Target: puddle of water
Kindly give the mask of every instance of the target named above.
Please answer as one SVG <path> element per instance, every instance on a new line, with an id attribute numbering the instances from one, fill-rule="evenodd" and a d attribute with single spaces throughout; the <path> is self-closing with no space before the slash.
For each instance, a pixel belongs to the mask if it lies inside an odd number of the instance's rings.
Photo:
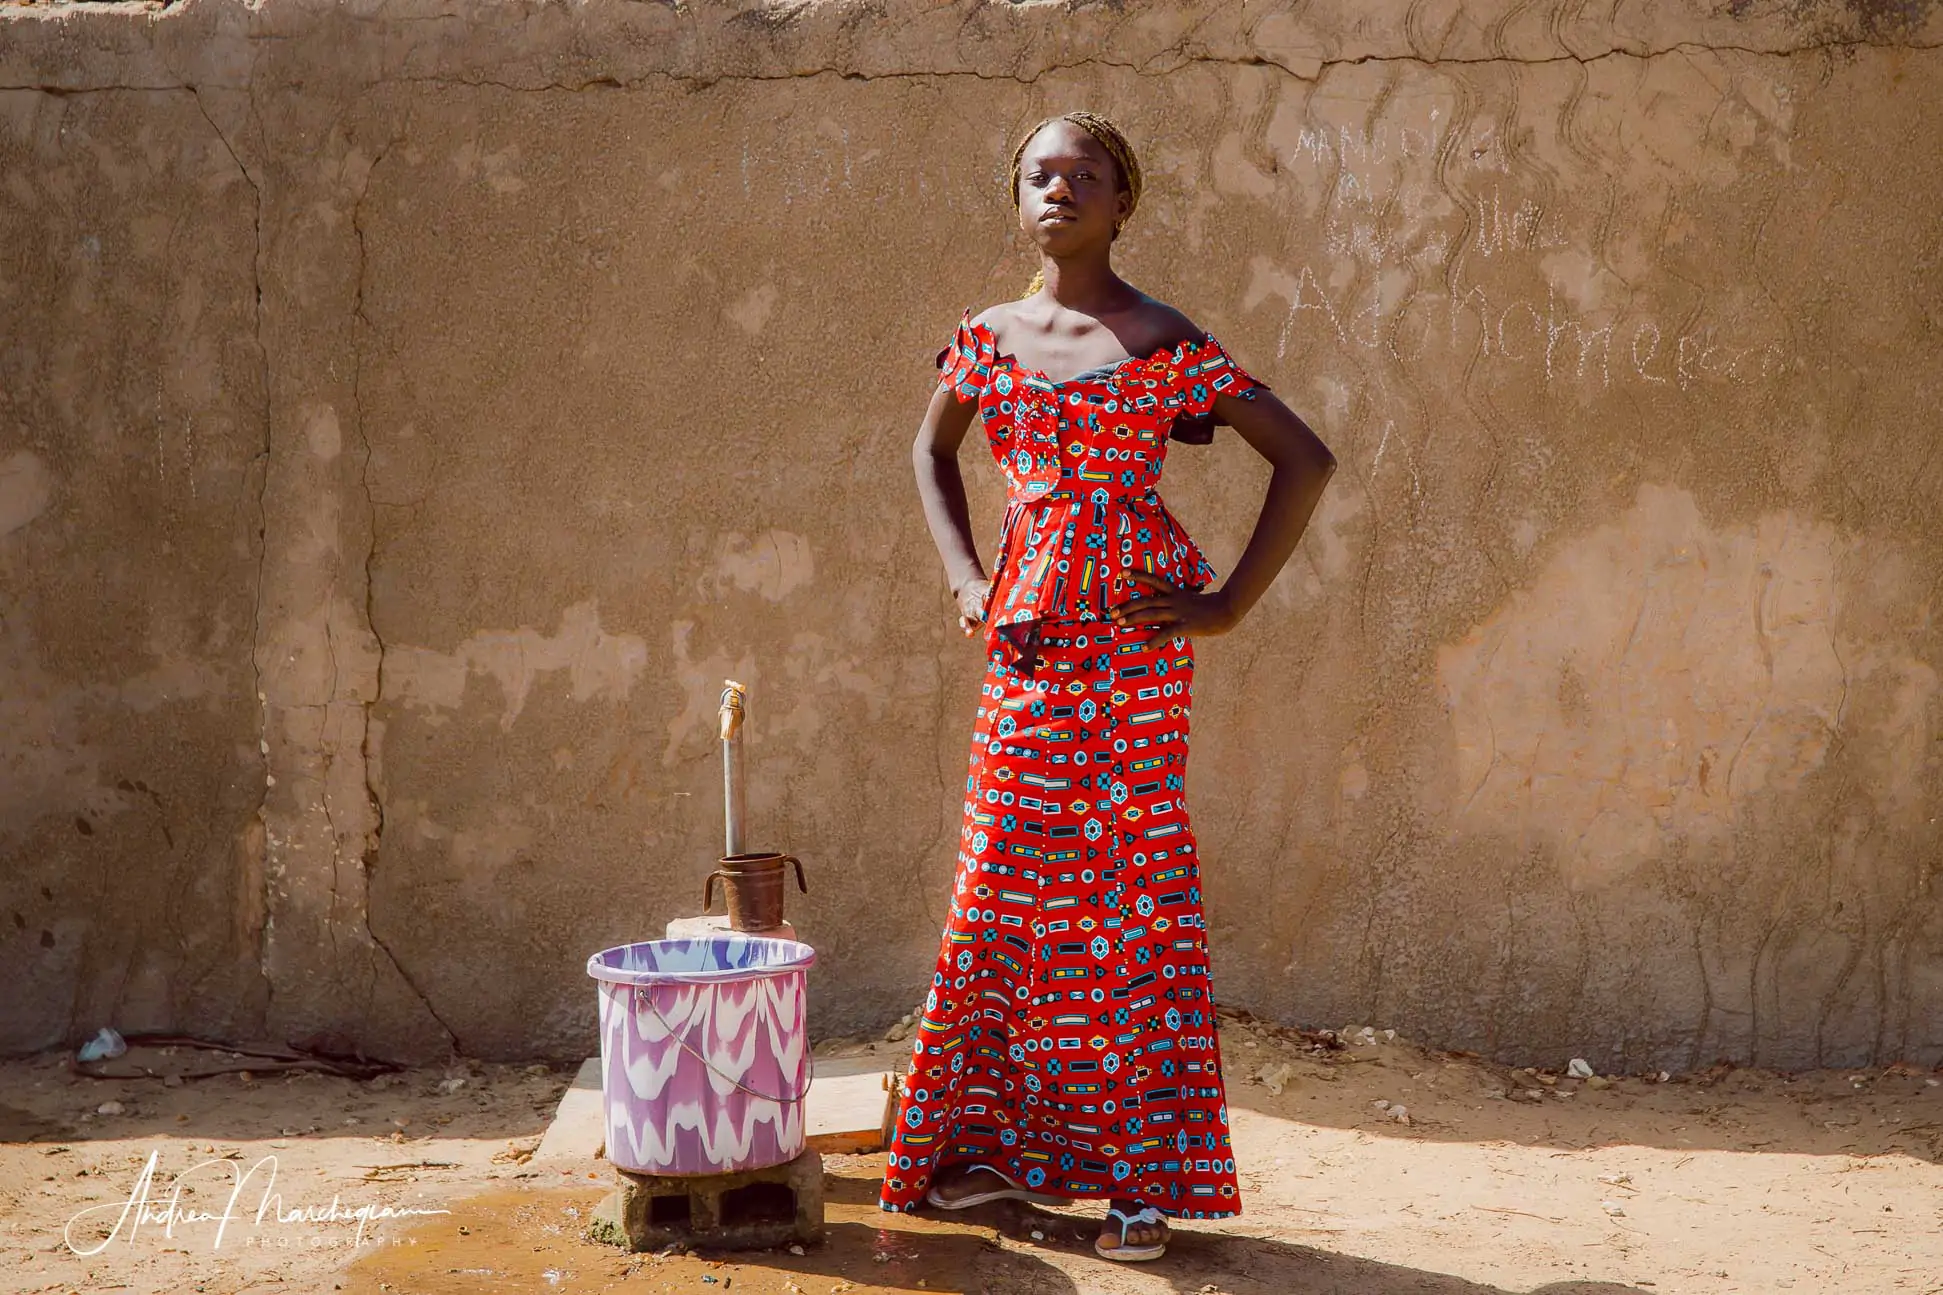
<path id="1" fill-rule="evenodd" d="M 876 1205 L 877 1177 L 867 1172 L 826 1175 L 826 1237 L 799 1256 L 782 1250 L 670 1255 L 632 1255 L 585 1238 L 585 1226 L 606 1188 L 604 1184 L 542 1189 L 501 1189 L 449 1202 L 450 1214 L 425 1218 L 392 1233 L 385 1244 L 354 1264 L 343 1279 L 343 1295 L 524 1295 L 541 1290 L 562 1295 L 604 1291 L 681 1292 L 691 1295 L 929 1295 L 1042 1288 L 1052 1268 L 1032 1250 L 1082 1251 L 1083 1246 L 1065 1235 L 1076 1221 L 999 1206 L 974 1211 L 966 1219 L 885 1214 Z M 1035 1227 L 1049 1238 L 1022 1251 L 998 1241 L 999 1232 L 1021 1240 Z"/>

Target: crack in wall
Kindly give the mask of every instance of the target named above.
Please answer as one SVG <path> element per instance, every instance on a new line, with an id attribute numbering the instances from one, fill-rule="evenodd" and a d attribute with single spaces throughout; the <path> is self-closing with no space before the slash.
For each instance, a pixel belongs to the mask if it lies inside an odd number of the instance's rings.
<path id="1" fill-rule="evenodd" d="M 373 452 L 363 398 L 363 331 L 372 327 L 365 308 L 369 253 L 363 207 L 376 171 L 396 141 L 395 136 L 386 140 L 373 157 L 352 206 L 351 224 L 357 247 L 353 307 L 351 398 L 362 456 L 357 480 L 365 500 L 370 536 L 363 556 L 365 629 L 378 649 L 372 695 L 359 701 L 361 773 L 373 823 L 359 862 L 365 882 L 364 930 L 395 972 L 445 1034 L 452 1055 L 464 1055 L 459 1033 L 439 1012 L 426 989 L 407 971 L 405 964 L 372 924 L 371 877 L 381 846 L 386 820 L 384 799 L 373 769 L 373 712 L 383 696 L 387 646 L 378 628 L 373 575 L 378 549 L 378 506 L 369 477 Z"/>
<path id="2" fill-rule="evenodd" d="M 373 158 L 353 205 L 351 225 L 357 244 L 357 270 L 354 282 L 351 395 L 362 456 L 359 468 L 359 485 L 364 495 L 370 535 L 363 560 L 365 628 L 378 648 L 372 696 L 361 701 L 362 725 L 360 740 L 363 779 L 374 823 L 361 860 L 368 873 L 380 850 L 385 823 L 383 797 L 372 771 L 371 731 L 373 711 L 382 697 L 387 647 L 377 625 L 373 576 L 378 547 L 377 503 L 369 480 L 373 452 L 363 399 L 363 332 L 372 326 L 364 307 L 369 256 L 364 221 L 364 204 L 373 177 L 396 138 L 388 139 Z"/>
<path id="3" fill-rule="evenodd" d="M 412 990 L 426 1010 L 447 1037 L 449 1052 L 455 1056 L 463 1056 L 465 1052 L 458 1033 L 439 1013 L 425 990 L 410 974 L 387 942 L 370 925 L 367 911 L 366 930 L 372 941 L 383 953 L 403 982 Z"/>
<path id="4" fill-rule="evenodd" d="M 263 234 L 263 187 L 242 161 L 227 134 L 209 111 L 200 86 L 190 84 L 172 89 L 186 89 L 199 112 L 252 192 L 252 271 L 254 336 L 257 350 L 262 403 L 262 443 L 256 461 L 261 465 L 257 497 L 257 559 L 250 646 L 253 686 L 258 705 L 259 754 L 262 760 L 264 781 L 260 784 L 254 816 L 264 825 L 265 856 L 261 863 L 261 901 L 264 921 L 257 933 L 256 965 L 266 990 L 266 1013 L 275 996 L 275 983 L 268 970 L 268 947 L 273 918 L 268 845 L 270 839 L 265 811 L 269 788 L 269 731 L 268 704 L 262 661 L 266 569 L 268 564 L 267 503 L 272 456 L 272 408 L 270 362 L 265 332 L 263 277 L 265 250 Z M 245 86 L 251 118 L 262 128 L 253 90 Z"/>
<path id="5" fill-rule="evenodd" d="M 1306 84 L 1317 84 L 1333 69 L 1374 64 L 1405 64 L 1434 70 L 1446 67 L 1533 67 L 1569 63 L 1584 67 L 1611 60 L 1645 61 L 1707 53 L 1737 53 L 1779 59 L 1872 49 L 1892 49 L 1921 52 L 1943 49 L 1943 43 L 1854 40 L 1829 40 L 1776 51 L 1743 45 L 1678 42 L 1662 48 L 1639 50 L 1615 48 L 1594 54 L 1568 53 L 1528 57 L 1504 55 L 1448 58 L 1410 54 L 1378 54 L 1318 59 L 1298 66 L 1264 54 L 1225 56 L 1169 50 L 1138 62 L 1095 57 L 1049 64 L 1032 72 L 986 72 L 973 69 L 924 69 L 866 72 L 827 66 L 772 73 L 690 73 L 656 70 L 628 80 L 597 74 L 579 82 L 555 81 L 526 85 L 486 78 L 439 76 L 384 78 L 386 84 L 425 84 L 504 89 L 513 93 L 584 92 L 591 90 L 641 90 L 656 81 L 671 81 L 692 89 L 708 89 L 722 83 L 758 83 L 836 77 L 845 81 L 969 79 L 1031 85 L 1058 73 L 1094 68 L 1130 71 L 1138 75 L 1165 75 L 1201 65 L 1272 68 Z M 1167 53 L 1180 55 L 1169 62 Z"/>
<path id="6" fill-rule="evenodd" d="M 268 537 L 268 501 L 273 463 L 273 399 L 264 294 L 264 185 L 249 168 L 202 98 L 205 90 L 247 93 L 251 119 L 262 128 L 253 81 L 244 87 L 203 85 L 127 88 L 158 92 L 188 92 L 201 115 L 252 192 L 252 258 L 254 331 L 262 390 L 262 443 L 255 459 L 260 468 L 256 494 L 256 574 L 250 647 L 252 673 L 259 711 L 258 735 L 264 778 L 253 814 L 265 829 L 260 901 L 264 918 L 256 934 L 255 966 L 266 987 L 265 1018 L 272 1018 L 277 986 L 268 964 L 275 921 L 275 840 L 266 810 L 271 782 L 270 718 L 263 663 L 270 552 Z M 378 679 L 372 697 L 360 699 L 359 756 L 373 827 L 357 861 L 368 886 L 364 911 L 354 918 L 446 1037 L 450 1052 L 463 1053 L 460 1037 L 386 941 L 370 926 L 369 867 L 377 852 L 384 826 L 384 804 L 373 774 L 371 712 L 382 692 L 386 645 L 377 628 L 371 576 L 377 548 L 375 500 L 370 479 L 372 449 L 364 418 L 361 338 L 353 337 L 352 399 L 363 455 L 358 474 L 373 531 L 364 558 L 366 627 L 377 645 Z M 324 742 L 326 767 L 321 803 L 332 846 L 329 911 L 325 922 L 334 953 L 333 966 L 343 969 L 343 949 L 337 937 L 342 904 L 342 850 L 337 816 L 331 802 L 332 742 Z M 352 223 L 357 241 L 357 268 L 352 316 L 357 325 L 370 326 L 364 307 L 368 253 L 362 207 L 371 178 L 393 140 L 376 154 L 352 209 Z M 339 698 L 340 680 L 334 626 L 327 617 L 324 627 L 331 666 L 330 693 L 321 704 L 278 706 L 283 711 L 320 711 L 327 727 Z"/>
<path id="7" fill-rule="evenodd" d="M 708 89 L 724 83 L 762 83 L 834 77 L 847 81 L 962 79 L 1032 85 L 1058 73 L 1095 68 L 1129 71 L 1139 75 L 1164 75 L 1200 65 L 1273 68 L 1307 84 L 1317 84 L 1333 69 L 1378 64 L 1403 64 L 1435 70 L 1447 67 L 1537 67 L 1569 63 L 1584 67 L 1612 60 L 1648 61 L 1665 58 L 1728 53 L 1778 59 L 1880 50 L 1925 53 L 1943 49 L 1943 42 L 1896 41 L 1862 38 L 1831 38 L 1779 49 L 1722 42 L 1681 41 L 1654 48 L 1615 47 L 1594 53 L 1566 52 L 1549 55 L 1442 56 L 1408 53 L 1326 57 L 1294 62 L 1262 53 L 1223 55 L 1170 48 L 1138 61 L 1094 57 L 1051 63 L 1032 71 L 991 72 L 966 68 L 929 68 L 863 71 L 828 65 L 775 72 L 687 72 L 655 69 L 627 79 L 598 73 L 577 81 L 555 80 L 526 84 L 466 75 L 382 76 L 354 83 L 365 90 L 387 85 L 422 85 L 501 89 L 516 93 L 585 92 L 603 90 L 639 91 L 657 82 L 672 82 L 691 89 Z M 13 82 L 0 88 L 60 95 L 137 91 L 197 90 L 190 84 L 143 85 L 106 82 L 80 86 Z M 200 88 L 252 91 L 252 86 L 204 82 Z"/>

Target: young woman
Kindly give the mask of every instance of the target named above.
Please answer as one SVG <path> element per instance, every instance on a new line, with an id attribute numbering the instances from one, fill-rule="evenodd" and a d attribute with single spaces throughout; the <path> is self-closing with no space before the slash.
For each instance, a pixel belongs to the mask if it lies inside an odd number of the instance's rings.
<path id="1" fill-rule="evenodd" d="M 1310 429 L 1180 312 L 1124 283 L 1111 268 L 1110 247 L 1141 198 L 1141 169 L 1121 133 L 1102 118 L 1078 111 L 1039 124 L 1016 151 L 1011 182 L 1021 225 L 1040 248 L 1043 269 L 1025 298 L 965 319 L 939 360 L 942 373 L 913 447 L 918 489 L 968 636 L 983 631 L 990 657 L 974 727 L 959 867 L 939 960 L 917 1033 L 880 1201 L 886 1209 L 960 1208 L 1007 1197 L 1050 1204 L 1105 1196 L 1111 1207 L 1095 1249 L 1112 1260 L 1154 1259 L 1165 1250 L 1169 1217 L 1217 1218 L 1240 1212 L 1208 972 L 1197 855 L 1184 800 L 1194 638 L 1231 630 L 1268 587 L 1301 535 L 1336 462 Z M 1274 467 L 1263 510 L 1242 556 L 1224 585 L 1155 493 L 1169 439 L 1206 444 L 1216 423 L 1230 425 Z M 1006 477 L 1009 492 L 993 576 L 984 574 L 972 536 L 957 450 L 975 419 Z"/>

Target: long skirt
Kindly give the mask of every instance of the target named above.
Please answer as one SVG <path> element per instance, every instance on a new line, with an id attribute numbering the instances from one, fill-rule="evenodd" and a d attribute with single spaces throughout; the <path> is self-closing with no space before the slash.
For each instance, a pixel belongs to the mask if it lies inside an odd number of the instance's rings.
<path id="1" fill-rule="evenodd" d="M 1186 638 L 1143 647 L 1140 634 L 1101 622 L 1044 623 L 1034 660 L 1011 666 L 996 654 L 985 678 L 973 736 L 959 867 L 932 985 L 916 1031 L 880 1200 L 886 1210 L 914 1209 L 942 1167 L 985 1164 L 1038 1191 L 1081 1198 L 1132 1197 L 1179 1218 L 1217 1218 L 1240 1213 L 1211 992 L 1196 848 L 1184 800 L 1194 653 Z"/>

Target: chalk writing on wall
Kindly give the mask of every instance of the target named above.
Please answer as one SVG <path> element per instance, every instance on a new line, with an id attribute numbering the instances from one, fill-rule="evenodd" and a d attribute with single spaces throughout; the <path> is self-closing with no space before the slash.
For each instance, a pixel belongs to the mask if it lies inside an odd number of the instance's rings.
<path id="1" fill-rule="evenodd" d="M 1443 354 L 1478 367 L 1540 375 L 1546 387 L 1604 390 L 1625 384 L 1685 393 L 1700 387 L 1767 383 L 1790 365 L 1780 322 L 1693 293 L 1682 284 L 1677 320 L 1632 303 L 1654 299 L 1650 284 L 1625 283 L 1625 305 L 1586 304 L 1598 296 L 1573 291 L 1554 273 L 1560 265 L 1598 266 L 1598 259 L 1572 235 L 1557 181 L 1532 181 L 1542 192 L 1522 193 L 1500 129 L 1488 120 L 1454 129 L 1433 106 L 1423 125 L 1303 126 L 1286 161 L 1320 203 L 1303 241 L 1319 241 L 1323 253 L 1289 271 L 1258 257 L 1243 308 L 1255 309 L 1272 297 L 1288 303 L 1276 350 L 1281 359 L 1307 329 L 1342 346 L 1363 348 L 1409 364 Z"/>
<path id="2" fill-rule="evenodd" d="M 1475 355 L 1492 364 L 1542 372 L 1546 383 L 1573 382 L 1604 388 L 1627 382 L 1687 391 L 1702 384 L 1749 384 L 1772 379 L 1787 363 L 1781 343 L 1764 337 L 1740 335 L 1719 324 L 1665 325 L 1649 314 L 1580 311 L 1550 285 L 1543 300 L 1491 290 L 1475 283 L 1450 291 L 1419 289 L 1387 301 L 1384 278 L 1376 277 L 1360 301 L 1334 295 L 1306 263 L 1292 276 L 1257 261 L 1257 287 L 1243 304 L 1251 307 L 1270 295 L 1287 299 L 1289 309 L 1278 341 L 1277 358 L 1285 358 L 1291 339 L 1304 324 L 1321 328 L 1343 345 L 1382 351 L 1403 363 L 1438 354 Z"/>

